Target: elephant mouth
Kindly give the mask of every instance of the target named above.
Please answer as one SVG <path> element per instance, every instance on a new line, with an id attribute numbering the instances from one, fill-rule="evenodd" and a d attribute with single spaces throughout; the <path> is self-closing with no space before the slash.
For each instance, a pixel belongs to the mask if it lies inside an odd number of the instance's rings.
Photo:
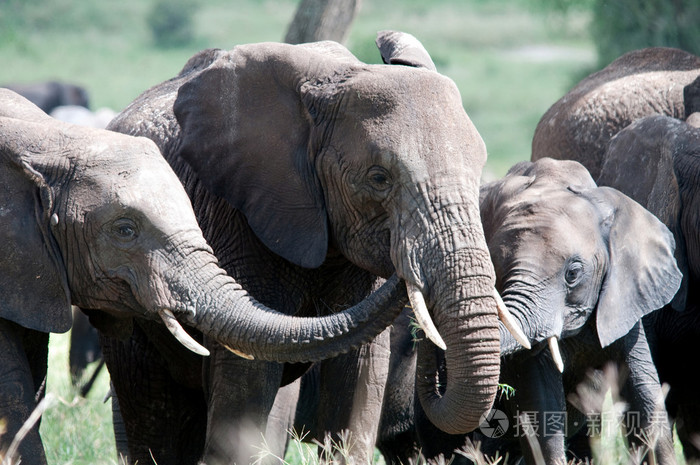
<path id="1" fill-rule="evenodd" d="M 494 287 L 494 297 L 496 301 L 499 319 L 510 334 L 514 337 L 516 341 L 526 349 L 531 350 L 531 344 L 517 321 L 512 315 L 503 301 L 498 291 Z"/>
<path id="2" fill-rule="evenodd" d="M 179 343 L 189 350 L 201 356 L 209 356 L 210 354 L 209 350 L 204 347 L 191 337 L 182 327 L 171 310 L 163 308 L 158 311 L 158 314 L 168 330 Z M 238 356 L 248 360 L 254 360 L 253 356 L 222 344 L 226 349 Z"/>
<path id="3" fill-rule="evenodd" d="M 559 346 L 559 336 L 555 335 L 540 337 L 535 337 L 532 344 L 522 330 L 516 319 L 512 317 L 506 306 L 496 292 L 496 298 L 499 309 L 499 318 L 504 328 L 509 331 L 515 341 L 528 350 L 535 344 L 542 348 L 546 341 L 547 348 L 550 353 L 553 362 L 559 372 L 563 373 L 565 368 L 563 358 Z M 517 350 L 513 342 L 505 342 L 502 346 L 502 355 L 509 355 Z M 501 307 L 506 310 L 502 315 Z M 517 337 L 516 333 L 521 333 Z"/>
<path id="4" fill-rule="evenodd" d="M 182 327 L 171 310 L 162 307 L 158 312 L 158 314 L 168 330 L 175 338 L 183 346 L 196 354 L 203 356 L 209 356 L 210 352 L 190 336 Z"/>
<path id="5" fill-rule="evenodd" d="M 407 291 L 410 302 L 416 319 L 418 323 L 428 339 L 441 349 L 446 351 L 446 345 L 439 333 L 430 315 L 422 292 L 416 285 L 406 281 Z M 505 328 L 509 331 L 516 341 L 526 349 L 531 349 L 531 345 L 522 329 L 507 308 L 495 287 L 493 292 L 497 305 L 498 315 Z"/>
<path id="6" fill-rule="evenodd" d="M 548 347 L 554 363 L 560 373 L 564 373 L 564 364 L 559 347 L 558 340 L 557 336 L 550 336 L 547 340 Z"/>

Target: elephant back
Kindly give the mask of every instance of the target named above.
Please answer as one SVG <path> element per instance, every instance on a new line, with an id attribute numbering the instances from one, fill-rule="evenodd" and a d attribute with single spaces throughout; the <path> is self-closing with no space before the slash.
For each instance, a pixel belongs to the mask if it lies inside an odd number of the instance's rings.
<path id="1" fill-rule="evenodd" d="M 595 179 L 600 175 L 604 153 L 610 140 L 615 134 L 638 118 L 654 114 L 661 114 L 680 119 L 685 119 L 684 88 L 693 82 L 700 74 L 700 58 L 684 51 L 671 48 L 656 47 L 634 51 L 622 56 L 600 71 L 589 75 L 549 108 L 537 125 L 532 144 L 532 161 L 545 157 L 574 160 L 583 164 Z"/>

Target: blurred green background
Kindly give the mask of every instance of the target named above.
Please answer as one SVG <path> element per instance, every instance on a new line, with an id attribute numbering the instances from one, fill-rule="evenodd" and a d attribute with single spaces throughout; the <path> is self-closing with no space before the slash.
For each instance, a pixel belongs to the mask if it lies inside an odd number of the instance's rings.
<path id="1" fill-rule="evenodd" d="M 453 79 L 461 92 L 464 106 L 486 143 L 489 155 L 484 178 L 501 177 L 513 163 L 529 159 L 531 136 L 542 113 L 585 75 L 602 67 L 627 50 L 652 45 L 672 45 L 700 54 L 700 5 L 699 1 L 629 0 L 363 0 L 346 44 L 360 59 L 369 63 L 381 62 L 374 41 L 377 30 L 394 29 L 414 34 L 432 55 L 439 71 Z M 56 80 L 83 85 L 89 92 L 93 111 L 103 106 L 119 111 L 144 90 L 177 74 L 189 57 L 199 50 L 212 47 L 230 49 L 237 44 L 264 41 L 282 41 L 299 1 L 295 0 L 0 0 L 0 85 Z M 68 380 L 67 335 L 52 335 L 49 387 L 61 399 L 45 413 L 42 428 L 50 464 L 117 463 L 111 433 L 111 409 L 101 401 L 108 390 L 108 377 L 103 373 L 88 399 L 78 399 Z"/>

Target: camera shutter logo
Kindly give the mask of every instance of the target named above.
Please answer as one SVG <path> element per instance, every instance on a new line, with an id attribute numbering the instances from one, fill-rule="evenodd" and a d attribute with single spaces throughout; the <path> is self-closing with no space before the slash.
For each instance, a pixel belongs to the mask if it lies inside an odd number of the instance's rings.
<path id="1" fill-rule="evenodd" d="M 479 426 L 481 433 L 490 438 L 498 438 L 504 436 L 509 427 L 509 421 L 507 416 L 503 411 L 496 409 L 491 409 L 488 413 L 482 415 L 481 422 Z"/>

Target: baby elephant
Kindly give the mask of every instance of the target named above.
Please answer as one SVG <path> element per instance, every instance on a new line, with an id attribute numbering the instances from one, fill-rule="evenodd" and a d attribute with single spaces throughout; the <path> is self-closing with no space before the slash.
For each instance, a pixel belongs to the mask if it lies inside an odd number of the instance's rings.
<path id="1" fill-rule="evenodd" d="M 576 408 L 566 402 L 593 370 L 612 361 L 623 369 L 621 393 L 629 404 L 627 431 L 632 442 L 654 440 L 656 457 L 660 463 L 675 463 L 673 445 L 663 405 L 661 388 L 641 322 L 643 316 L 663 306 L 673 298 L 680 284 L 681 276 L 673 256 L 675 244 L 672 234 L 658 219 L 634 201 L 612 188 L 597 187 L 586 169 L 577 162 L 544 158 L 535 162 L 523 162 L 514 166 L 503 179 L 482 186 L 480 203 L 483 227 L 497 276 L 497 287 L 505 304 L 521 326 L 533 348 L 524 351 L 507 331 L 501 330 L 502 363 L 500 381 L 515 388 L 515 394 L 508 399 L 502 397 L 491 425 L 475 430 L 485 452 L 504 451 L 508 446 L 518 442 L 528 463 L 536 463 L 528 441 L 535 440 L 547 464 L 566 463 L 565 439 L 583 428 L 583 434 L 590 433 L 590 425 L 586 428 L 586 415 L 594 414 L 595 405 L 577 403 Z M 464 437 L 446 436 L 421 419 L 420 406 L 416 403 L 416 424 L 423 452 L 429 458 L 445 454 L 464 444 Z M 583 447 L 581 454 L 588 455 L 590 451 Z"/>

